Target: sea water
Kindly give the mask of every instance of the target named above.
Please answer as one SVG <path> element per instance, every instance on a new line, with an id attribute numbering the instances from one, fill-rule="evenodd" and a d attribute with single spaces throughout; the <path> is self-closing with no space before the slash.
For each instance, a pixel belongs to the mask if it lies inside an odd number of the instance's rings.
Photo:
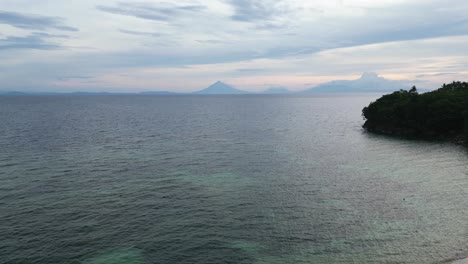
<path id="1" fill-rule="evenodd" d="M 362 130 L 361 109 L 375 99 L 377 95 L 254 95 L 220 96 L 57 95 L 53 96 L 0 96 L 0 263 L 81 263 L 86 264 L 197 263 L 439 263 L 468 256 L 468 152 L 465 148 L 444 142 L 413 141 L 369 134 Z"/>

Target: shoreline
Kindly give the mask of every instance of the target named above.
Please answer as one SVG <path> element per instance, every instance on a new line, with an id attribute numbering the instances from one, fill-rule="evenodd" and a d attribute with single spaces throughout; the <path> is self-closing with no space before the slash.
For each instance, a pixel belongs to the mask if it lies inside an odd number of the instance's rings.
<path id="1" fill-rule="evenodd" d="M 468 147 L 468 139 L 464 135 L 460 133 L 448 135 L 418 135 L 409 133 L 405 133 L 403 129 L 385 129 L 373 127 L 371 129 L 366 123 L 361 127 L 368 133 L 372 133 L 374 134 L 387 136 L 397 138 L 412 140 L 435 141 L 441 141 L 448 142 L 466 147 Z"/>
<path id="2" fill-rule="evenodd" d="M 468 258 L 461 258 L 463 259 L 452 260 L 448 262 L 445 263 L 449 264 L 468 264 Z"/>

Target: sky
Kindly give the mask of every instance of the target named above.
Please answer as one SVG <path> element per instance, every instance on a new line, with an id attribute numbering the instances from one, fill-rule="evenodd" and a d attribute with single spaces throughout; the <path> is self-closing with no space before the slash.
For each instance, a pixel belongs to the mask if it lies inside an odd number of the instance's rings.
<path id="1" fill-rule="evenodd" d="M 327 81 L 356 79 L 364 72 L 376 72 L 385 78 L 404 81 L 422 88 L 436 88 L 453 80 L 468 81 L 468 1 L 464 0 L 206 0 L 148 0 L 144 1 L 86 0 L 73 1 L 53 0 L 0 0 L 0 91 L 98 91 L 121 92 L 161 91 L 189 92 L 205 88 L 219 79 L 242 90 L 259 91 L 274 87 L 283 87 L 297 91 L 306 89 Z"/>

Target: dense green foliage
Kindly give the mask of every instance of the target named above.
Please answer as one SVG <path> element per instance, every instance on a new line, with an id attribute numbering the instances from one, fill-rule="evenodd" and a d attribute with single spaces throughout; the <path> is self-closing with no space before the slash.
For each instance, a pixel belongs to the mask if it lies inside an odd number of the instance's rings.
<path id="1" fill-rule="evenodd" d="M 384 96 L 363 109 L 363 117 L 367 120 L 363 127 L 370 131 L 388 134 L 393 134 L 402 136 L 423 137 L 452 137 L 459 136 L 463 134 L 468 138 L 468 83 L 464 82 L 454 82 L 450 84 L 445 84 L 437 90 L 430 92 L 419 94 L 414 86 L 410 91 L 401 90 Z"/>

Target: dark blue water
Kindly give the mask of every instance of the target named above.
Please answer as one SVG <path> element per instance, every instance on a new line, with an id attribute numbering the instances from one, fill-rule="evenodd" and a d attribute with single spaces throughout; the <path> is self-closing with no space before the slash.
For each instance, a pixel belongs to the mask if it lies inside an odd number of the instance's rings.
<path id="1" fill-rule="evenodd" d="M 248 96 L 0 96 L 0 263 L 83 263 L 87 264 L 148 263 L 439 263 L 468 256 L 468 153 L 466 149 L 447 143 L 402 140 L 368 134 L 362 131 L 361 109 L 377 96 Z"/>

